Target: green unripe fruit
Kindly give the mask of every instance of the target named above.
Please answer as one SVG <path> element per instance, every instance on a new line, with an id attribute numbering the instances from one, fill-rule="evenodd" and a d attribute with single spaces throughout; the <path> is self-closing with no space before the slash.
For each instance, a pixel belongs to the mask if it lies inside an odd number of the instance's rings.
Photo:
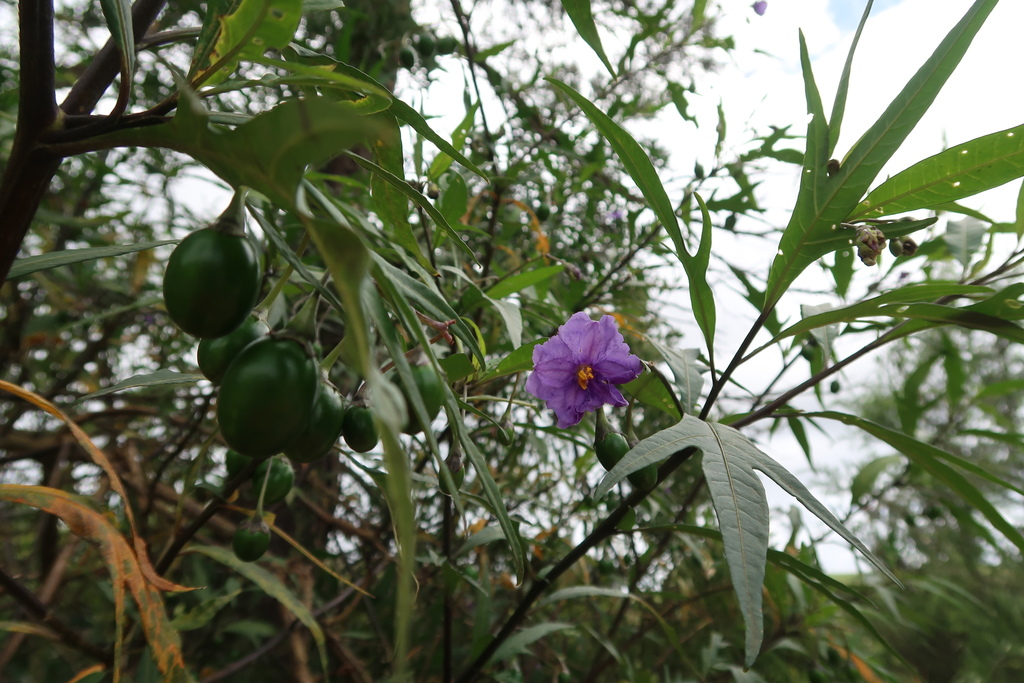
<path id="1" fill-rule="evenodd" d="M 538 204 L 535 209 L 535 214 L 539 221 L 543 221 L 547 220 L 550 216 L 551 210 L 549 206 L 545 204 Z"/>
<path id="2" fill-rule="evenodd" d="M 606 435 L 604 439 L 595 444 L 595 451 L 598 459 L 606 470 L 611 470 L 630 449 L 627 441 L 623 434 L 617 432 L 613 432 Z"/>
<path id="3" fill-rule="evenodd" d="M 460 490 L 464 482 L 466 474 L 465 465 L 456 471 L 451 473 L 455 486 L 455 490 Z M 442 493 L 450 497 L 453 495 L 451 490 L 442 475 L 439 474 L 439 487 Z"/>
<path id="4" fill-rule="evenodd" d="M 239 525 L 232 539 L 232 548 L 237 558 L 245 562 L 253 562 L 264 555 L 269 546 L 270 540 L 270 529 L 261 519 L 252 518 Z"/>
<path id="5" fill-rule="evenodd" d="M 657 464 L 652 464 L 628 475 L 628 479 L 635 488 L 642 491 L 648 491 L 654 488 L 657 484 L 658 472 L 658 468 Z"/>
<path id="6" fill-rule="evenodd" d="M 255 305 L 259 293 L 261 278 L 259 259 L 256 250 L 244 235 L 211 228 L 191 232 L 172 252 L 163 278 L 163 291 L 166 309 L 175 324 L 187 333 L 200 339 L 215 338 L 228 334 L 242 323 Z"/>
<path id="7" fill-rule="evenodd" d="M 408 70 L 414 68 L 416 61 L 416 56 L 414 51 L 408 47 L 402 47 L 398 54 L 399 62 L 401 66 Z"/>
<path id="8" fill-rule="evenodd" d="M 294 482 L 294 469 L 288 460 L 282 458 L 274 457 L 263 462 L 256 470 L 251 480 L 255 493 L 258 495 L 262 488 L 269 466 L 270 472 L 266 484 L 263 500 L 263 504 L 272 504 L 284 499 L 290 491 Z"/>
<path id="9" fill-rule="evenodd" d="M 444 36 L 437 39 L 436 50 L 439 55 L 446 55 L 454 53 L 458 47 L 458 40 L 452 36 Z"/>
<path id="10" fill-rule="evenodd" d="M 205 377 L 215 384 L 219 384 L 232 360 L 246 347 L 253 342 L 267 335 L 270 330 L 268 324 L 249 315 L 237 328 L 223 336 L 215 338 L 202 340 L 199 345 L 197 357 L 199 369 Z"/>
<path id="11" fill-rule="evenodd" d="M 225 462 L 228 478 L 233 478 L 252 462 L 253 459 L 234 450 L 230 449 L 226 452 Z"/>
<path id="12" fill-rule="evenodd" d="M 311 358 L 303 344 L 291 339 L 269 336 L 252 343 L 240 352 L 230 365 L 222 380 L 217 406 L 217 416 L 222 435 L 229 447 L 251 457 L 265 457 L 284 451 L 300 436 L 310 421 L 320 386 L 320 374 L 316 362 Z"/>
<path id="13" fill-rule="evenodd" d="M 412 369 L 413 379 L 425 406 L 428 417 L 431 422 L 439 414 L 443 401 L 443 390 L 439 376 L 431 366 L 414 366 Z M 409 410 L 409 417 L 407 425 L 403 430 L 406 434 L 415 434 L 421 432 L 425 428 L 414 411 L 408 394 L 403 390 Z"/>
<path id="14" fill-rule="evenodd" d="M 379 441 L 379 435 L 370 409 L 361 405 L 353 404 L 345 411 L 342 428 L 343 437 L 347 445 L 353 450 L 360 453 L 365 453 L 375 448 Z"/>
<path id="15" fill-rule="evenodd" d="M 327 455 L 340 436 L 342 430 L 345 411 L 340 396 L 332 386 L 323 385 L 315 402 L 311 419 L 301 434 L 284 452 L 287 457 L 293 461 L 301 463 L 313 462 Z"/>
<path id="16" fill-rule="evenodd" d="M 428 34 L 421 34 L 418 38 L 416 48 L 419 53 L 422 57 L 427 57 L 434 53 L 435 47 L 435 42 L 433 37 Z"/>

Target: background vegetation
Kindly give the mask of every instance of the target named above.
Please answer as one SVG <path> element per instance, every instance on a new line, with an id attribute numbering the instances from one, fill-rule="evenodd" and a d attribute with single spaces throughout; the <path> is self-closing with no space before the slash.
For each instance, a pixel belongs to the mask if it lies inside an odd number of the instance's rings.
<path id="1" fill-rule="evenodd" d="M 978 0 L 893 103 L 850 150 L 836 150 L 855 42 L 835 102 L 823 104 L 803 50 L 808 129 L 786 120 L 748 140 L 731 138 L 723 117 L 699 121 L 689 107 L 734 45 L 717 27 L 723 12 L 753 12 L 734 3 L 581 1 L 424 4 L 277 0 L 24 2 L 2 8 L 21 38 L 0 43 L 0 131 L 5 168 L 0 191 L 0 312 L 0 526 L 0 673 L 9 681 L 474 681 L 1018 681 L 1023 675 L 1020 503 L 1022 494 L 1019 270 L 1024 213 L 992 219 L 956 202 L 1024 175 L 1021 127 L 958 144 L 885 181 L 875 177 L 922 115 L 997 2 Z M 247 187 L 249 237 L 261 254 L 263 311 L 276 329 L 320 297 L 310 341 L 334 362 L 328 376 L 348 404 L 367 385 L 382 443 L 363 455 L 340 440 L 327 458 L 296 466 L 295 486 L 284 501 L 262 505 L 249 468 L 230 477 L 215 412 L 218 390 L 196 370 L 196 340 L 177 329 L 163 308 L 162 273 L 175 242 L 213 220 L 239 187 Z M 564 431 L 524 387 L 534 348 L 577 311 L 612 316 L 647 369 L 623 390 L 631 405 L 607 412 L 612 425 L 639 443 L 609 473 L 596 461 L 593 418 Z M 841 425 L 862 431 L 867 458 L 841 487 L 850 505 L 830 511 L 765 452 L 769 436 L 788 430 L 815 465 L 809 434 Z M 712 162 L 680 176 L 648 122 L 666 112 L 718 134 Z M 760 177 L 785 165 L 799 166 L 802 180 L 788 226 L 765 226 L 756 191 Z M 873 560 L 861 575 L 832 578 L 821 569 L 818 543 L 834 530 Z M 443 380 L 443 411 L 421 434 L 400 432 L 408 413 L 427 417 L 410 366 L 421 363 Z M 243 563 L 230 550 L 235 529 L 258 509 L 274 530 L 268 554 Z M 460 81 L 452 133 L 427 116 L 430 87 Z M 744 339 L 718 334 L 725 302 L 750 308 L 755 320 Z M 759 472 L 799 499 L 789 519 L 768 510 Z M 775 306 L 801 300 L 808 284 L 836 302 L 785 320 Z M 867 230 L 919 248 L 874 255 Z M 758 269 L 742 268 L 723 243 L 766 254 Z M 627 475 L 654 465 L 660 482 L 651 492 L 631 485 Z M 441 493 L 457 463 L 465 463 L 466 481 L 454 497 Z M 602 45 L 594 19 L 626 40 L 616 49 Z M 670 320 L 691 317 L 699 334 L 683 337 Z M 738 383 L 735 371 L 755 364 L 764 370 Z M 885 379 L 846 387 L 849 376 Z"/>

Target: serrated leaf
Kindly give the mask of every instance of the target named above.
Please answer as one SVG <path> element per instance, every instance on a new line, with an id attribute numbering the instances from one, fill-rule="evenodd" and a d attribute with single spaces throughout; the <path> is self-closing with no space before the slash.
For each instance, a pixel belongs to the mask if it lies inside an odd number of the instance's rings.
<path id="1" fill-rule="evenodd" d="M 1002 185 L 1024 175 L 1024 125 L 987 135 L 959 144 L 919 162 L 889 178 L 871 192 L 858 206 L 850 218 L 875 218 L 927 208 L 964 198 Z"/>
<path id="2" fill-rule="evenodd" d="M 255 584 L 269 597 L 273 598 L 299 620 L 309 631 L 317 645 L 319 651 L 322 669 L 326 674 L 328 670 L 325 637 L 322 629 L 309 608 L 283 584 L 278 577 L 256 563 L 239 560 L 231 551 L 221 547 L 198 545 L 191 545 L 186 552 L 202 554 L 230 568 Z"/>
<path id="3" fill-rule="evenodd" d="M 97 398 L 130 388 L 161 386 L 169 386 L 192 383 L 206 379 L 202 374 L 194 373 L 181 373 L 167 369 L 162 369 L 152 373 L 135 375 L 98 391 L 80 397 L 73 402 L 77 403 Z"/>
<path id="4" fill-rule="evenodd" d="M 607 139 L 632 179 L 648 202 L 650 207 L 667 231 L 680 258 L 687 253 L 672 203 L 648 155 L 632 136 L 589 100 L 566 84 L 549 77 L 547 80 L 579 106 L 601 135 Z"/>
<path id="5" fill-rule="evenodd" d="M 614 80 L 617 75 L 604 50 L 594 19 L 590 0 L 561 0 L 562 7 L 576 28 L 579 35 L 595 52 Z"/>
<path id="6" fill-rule="evenodd" d="M 648 437 L 627 453 L 613 469 L 607 473 L 595 491 L 595 497 L 603 496 L 616 484 L 631 473 L 653 463 L 659 463 L 686 449 L 694 448 L 703 452 L 702 465 L 725 543 L 727 561 L 746 626 L 745 658 L 748 667 L 756 659 L 763 636 L 762 604 L 761 600 L 765 561 L 768 544 L 769 510 L 765 493 L 756 472 L 765 474 L 833 530 L 855 547 L 883 573 L 898 584 L 896 577 L 830 512 L 819 502 L 801 482 L 738 431 L 728 426 L 707 422 L 685 415 L 679 424 Z"/>
<path id="7" fill-rule="evenodd" d="M 87 499 L 49 487 L 0 484 L 0 500 L 11 503 L 27 505 L 55 515 L 64 521 L 72 533 L 98 546 L 104 562 L 110 572 L 114 598 L 115 618 L 114 657 L 115 666 L 114 681 L 118 680 L 125 620 L 125 606 L 126 588 L 136 604 L 138 616 L 157 665 L 168 683 L 190 683 L 194 681 L 187 669 L 182 654 L 179 634 L 169 623 L 162 597 L 148 577 L 130 543 L 116 528 L 106 514 L 93 508 Z"/>
<path id="8" fill-rule="evenodd" d="M 160 240 L 127 245 L 123 245 L 54 251 L 14 260 L 7 279 L 21 277 L 36 272 L 72 264 L 117 256 L 146 250 L 161 246 L 172 244 L 176 244 L 181 240 Z"/>

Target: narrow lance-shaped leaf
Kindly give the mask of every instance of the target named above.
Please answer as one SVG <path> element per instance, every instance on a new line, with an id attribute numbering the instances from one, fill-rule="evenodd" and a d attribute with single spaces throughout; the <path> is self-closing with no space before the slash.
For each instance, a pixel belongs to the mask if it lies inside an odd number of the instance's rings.
<path id="1" fill-rule="evenodd" d="M 727 560 L 747 630 L 746 660 L 749 667 L 757 656 L 762 638 L 762 615 L 761 592 L 768 541 L 769 511 L 765 494 L 756 472 L 763 473 L 862 553 L 884 574 L 898 583 L 894 575 L 829 511 L 820 503 L 800 481 L 736 430 L 724 425 L 711 423 L 686 415 L 679 423 L 645 439 L 623 457 L 599 484 L 595 495 L 603 495 L 629 474 L 650 464 L 660 462 L 688 448 L 695 448 L 703 452 L 702 465 L 725 542 Z"/>
<path id="2" fill-rule="evenodd" d="M 322 629 L 308 607 L 284 585 L 278 577 L 257 564 L 240 560 L 230 551 L 222 547 L 192 545 L 187 552 L 199 553 L 225 565 L 255 584 L 269 597 L 274 599 L 298 619 L 309 631 L 317 645 L 324 674 L 328 671 L 327 665 L 326 640 Z"/>
<path id="3" fill-rule="evenodd" d="M 959 144 L 915 164 L 891 177 L 869 193 L 851 215 L 850 219 L 875 218 L 932 207 L 973 195 L 1004 184 L 1024 175 L 1024 125 L 987 135 Z"/>
<path id="4" fill-rule="evenodd" d="M 986 225 L 979 220 L 968 216 L 958 221 L 948 221 L 946 231 L 943 237 L 944 241 L 952 254 L 964 267 L 968 266 L 973 256 L 981 247 L 988 229 Z"/>
<path id="5" fill-rule="evenodd" d="M 76 263 L 84 262 L 142 251 L 165 245 L 177 243 L 181 240 L 161 240 L 124 245 L 60 250 L 23 258 L 15 260 L 8 275 L 8 279 L 24 276 L 36 272 Z"/>
<path id="6" fill-rule="evenodd" d="M 189 384 L 205 379 L 202 374 L 192 373 L 181 373 L 168 369 L 162 369 L 155 372 L 133 376 L 98 391 L 80 397 L 73 403 L 78 403 L 120 391 L 125 389 L 132 388 Z"/>
<path id="7" fill-rule="evenodd" d="M 118 46 L 120 65 L 121 81 L 118 102 L 118 111 L 123 112 L 127 102 L 127 97 L 131 90 L 131 85 L 136 63 L 133 24 L 130 0 L 101 0 L 101 5 L 105 20 L 114 42 Z"/>
<path id="8" fill-rule="evenodd" d="M 700 208 L 702 219 L 702 228 L 701 237 L 697 251 L 692 257 L 685 250 L 678 254 L 686 272 L 691 302 L 696 321 L 704 336 L 710 364 L 714 367 L 714 343 L 716 328 L 716 307 L 712 288 L 708 284 L 706 276 L 710 261 L 713 229 L 707 206 L 698 193 L 694 196 Z"/>
<path id="9" fill-rule="evenodd" d="M 869 16 L 873 5 L 873 0 L 869 0 L 866 4 L 852 41 L 850 47 L 839 82 L 828 126 L 829 134 L 829 156 L 833 153 L 839 138 L 846 105 L 853 60 L 863 30 Z"/>
<path id="10" fill-rule="evenodd" d="M 673 206 L 652 162 L 648 155 L 632 136 L 585 97 L 567 85 L 555 79 L 546 79 L 576 103 L 613 148 L 631 177 L 668 233 L 678 254 L 687 254 Z"/>
<path id="11" fill-rule="evenodd" d="M 825 124 L 811 106 L 812 118 L 808 130 L 804 172 L 795 210 L 780 242 L 780 252 L 773 262 L 768 281 L 765 305 L 773 307 L 782 294 L 807 266 L 833 249 L 834 238 L 883 166 L 901 145 L 930 106 L 996 4 L 997 0 L 977 0 L 879 118 L 848 153 L 839 170 L 830 176 L 826 175 L 824 165 L 827 160 L 828 132 Z M 805 60 L 805 68 L 805 81 L 809 70 L 809 59 Z"/>
<path id="12" fill-rule="evenodd" d="M 604 50 L 594 19 L 590 0 L 561 0 L 561 4 L 581 37 L 596 53 L 613 78 L 617 75 Z"/>
<path id="13" fill-rule="evenodd" d="M 1024 551 L 1024 536 L 1018 528 L 1004 518 L 998 509 L 965 477 L 957 469 L 964 470 L 1017 493 L 1022 493 L 1018 488 L 968 461 L 952 455 L 908 435 L 856 416 L 833 411 L 808 414 L 838 421 L 857 427 L 887 443 L 923 469 L 945 484 L 973 508 L 979 512 L 998 530 L 1019 549 Z M 957 467 L 950 466 L 947 462 Z"/>

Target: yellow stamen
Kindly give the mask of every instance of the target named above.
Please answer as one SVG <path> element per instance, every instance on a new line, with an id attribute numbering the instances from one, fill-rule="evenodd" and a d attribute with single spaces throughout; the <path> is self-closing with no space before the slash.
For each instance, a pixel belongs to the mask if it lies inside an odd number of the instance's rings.
<path id="1" fill-rule="evenodd" d="M 587 365 L 583 365 L 579 369 L 577 373 L 578 384 L 583 391 L 587 389 L 589 380 L 594 379 L 594 374 L 591 366 Z"/>

